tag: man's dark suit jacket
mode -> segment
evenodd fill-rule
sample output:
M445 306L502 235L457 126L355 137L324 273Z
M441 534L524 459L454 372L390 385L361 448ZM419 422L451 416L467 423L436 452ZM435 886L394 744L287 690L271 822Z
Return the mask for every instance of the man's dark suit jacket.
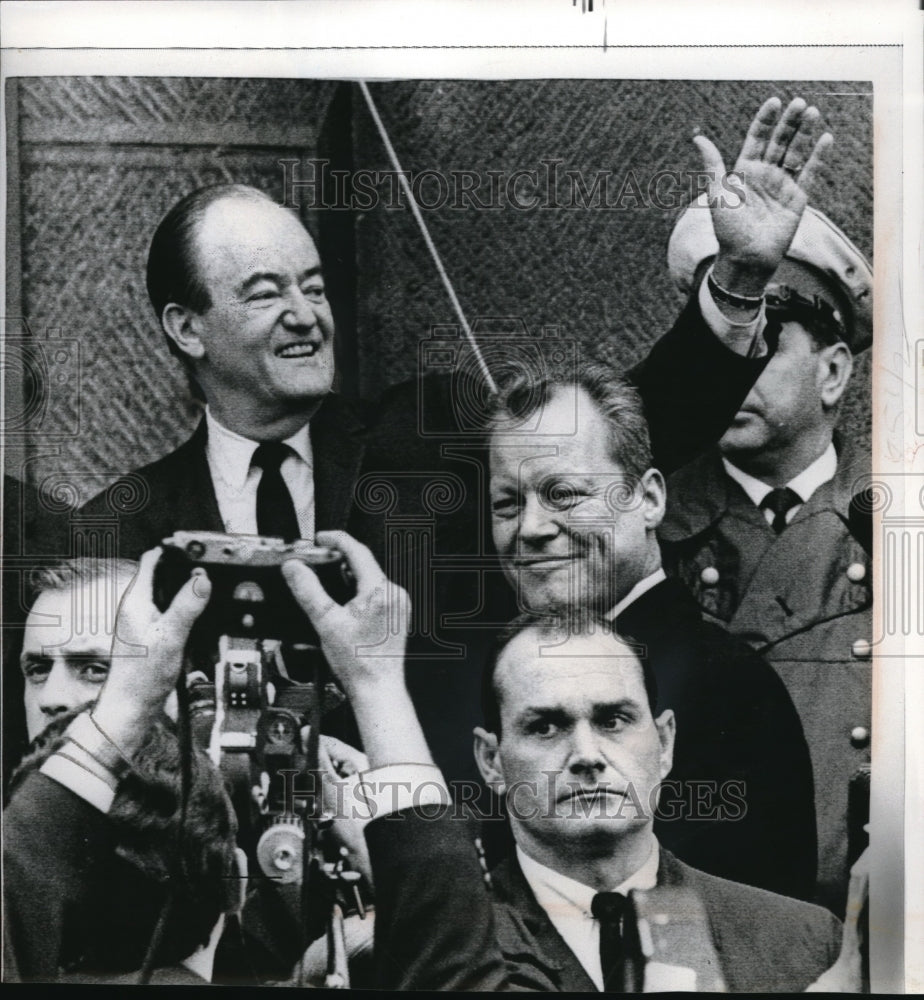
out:
M206 454L207 427L204 418L191 438L170 454L121 478L82 507L77 516L81 524L118 524L118 553L124 558L136 558L177 530L224 531ZM358 476L363 454L362 424L350 407L334 394L328 396L310 422L315 500L315 522L318 530L348 529L354 484Z
M375 820L366 828L376 886L376 962L379 985L399 989L471 990L595 991L596 987L537 902L515 860L492 872L493 898L485 891L467 823L451 818L446 810L437 818L408 811ZM834 963L840 948L840 921L822 908L707 875L683 864L662 848L657 884L695 891L704 907L709 933L729 992L802 991Z
M4 911L3 931L4 979L12 982L133 983L138 973L105 968L89 969L83 956L99 952L121 954L111 938L113 915L107 904L117 897L124 907L141 896L150 897L150 888L136 869L113 855L117 840L109 817L54 780L37 771L30 773L17 788L3 814ZM156 969L151 983L177 985L205 984L205 980L184 967L177 965ZM142 890L133 894L132 885Z
M727 879L805 899L813 896L816 867L816 833L811 759L799 717L784 684L771 666L742 641L703 619L699 605L679 581L667 579L640 596L615 620L618 633L638 643L639 654L649 658L658 686L658 712L670 707L677 718L673 767L662 789L656 831L662 844L692 866Z

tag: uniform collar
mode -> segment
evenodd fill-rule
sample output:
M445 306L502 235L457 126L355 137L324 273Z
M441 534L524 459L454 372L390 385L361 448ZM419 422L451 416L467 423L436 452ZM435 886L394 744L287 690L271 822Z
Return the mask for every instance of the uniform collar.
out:
M833 443L829 443L827 450L800 473L784 485L795 492L803 503L807 502L820 486L833 479L837 472L838 458ZM759 507L768 494L772 491L773 487L749 474L735 465L723 456L721 460L726 473L739 484L755 505Z
M253 456L260 442L244 437L223 426L214 416L207 405L205 413L208 437L207 444L209 455L213 460L212 465L230 487L237 491L242 490L251 467ZM297 431L283 442L310 466L312 462L312 456L309 432L309 424L307 422Z
M657 535L663 543L679 543L708 529L732 508L747 503L747 493L742 497L743 487L727 474L717 449L712 449L671 476L668 485L667 512ZM829 508L844 519L848 518L850 501L855 493L869 482L870 474L869 460L858 453L835 431L833 445L837 458L837 468L834 478L816 488L807 507L808 512ZM804 516L801 510L796 516Z

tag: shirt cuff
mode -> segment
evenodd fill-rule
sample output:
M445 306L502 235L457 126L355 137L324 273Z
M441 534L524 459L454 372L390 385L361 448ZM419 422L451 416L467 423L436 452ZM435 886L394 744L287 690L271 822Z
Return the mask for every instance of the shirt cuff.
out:
M765 304L762 300L757 316L747 323L736 323L724 315L714 299L704 278L699 287L698 302L703 319L717 338L730 350L739 355L750 358L764 357L769 351L762 335L766 325Z
M337 784L338 803L335 810L339 817L366 823L375 818L410 808L450 805L450 794L440 769L434 765L404 763L373 769L351 777Z
M58 783L103 813L108 813L116 796L116 788L98 775L91 772L74 758L58 752L48 757L41 767L40 772Z

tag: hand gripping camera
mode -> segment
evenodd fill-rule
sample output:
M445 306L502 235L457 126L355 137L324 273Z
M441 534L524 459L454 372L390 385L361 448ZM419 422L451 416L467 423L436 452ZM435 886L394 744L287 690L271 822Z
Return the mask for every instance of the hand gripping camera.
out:
M192 729L198 742L206 747L228 781L240 824L241 846L256 857L265 875L281 883L301 882L305 848L315 851L319 832L318 743L322 716L344 700L324 661L315 630L287 587L280 570L284 561L295 558L314 569L331 598L343 604L355 594L355 583L341 552L300 540L288 543L276 538L182 531L166 539L154 576L154 601L164 611L197 566L205 569L213 586L208 604L195 624L187 648ZM310 725L307 748L302 745L302 728Z

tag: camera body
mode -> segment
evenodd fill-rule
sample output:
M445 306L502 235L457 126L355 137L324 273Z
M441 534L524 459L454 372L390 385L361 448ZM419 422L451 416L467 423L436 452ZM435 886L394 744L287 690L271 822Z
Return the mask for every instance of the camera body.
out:
M165 610L197 566L207 571L212 587L208 605L193 627L191 646L216 649L221 636L257 639L275 639L287 644L316 646L319 640L308 618L296 602L281 573L282 563L297 558L315 571L328 594L342 605L355 594L355 582L341 553L336 549L317 546L305 540L288 542L275 538L207 532L178 531L163 541L163 552L154 572L154 602L161 611Z

